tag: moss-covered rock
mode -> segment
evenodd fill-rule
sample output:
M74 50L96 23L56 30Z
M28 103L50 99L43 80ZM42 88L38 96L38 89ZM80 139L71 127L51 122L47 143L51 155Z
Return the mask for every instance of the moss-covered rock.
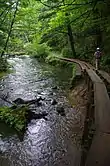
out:
M27 109L28 111L28 108L24 106L23 107L19 107L15 109L12 109L8 107L1 107L0 110L0 120L3 121L8 124L19 132L19 131L23 131L25 128L27 123L27 119L26 117L28 113Z

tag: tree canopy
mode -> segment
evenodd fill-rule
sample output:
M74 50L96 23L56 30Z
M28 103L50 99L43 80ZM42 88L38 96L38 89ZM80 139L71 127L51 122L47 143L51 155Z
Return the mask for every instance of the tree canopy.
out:
M110 31L110 14L109 10L110 2L106 0L45 0L27 0L29 1L21 0L1 0L0 5L0 17L1 15L0 22L1 25L0 30L0 39L1 37L0 46L0 51L2 55L4 49L4 52L8 52L12 51L13 52L21 51L27 52L30 54L35 54L41 52L42 49L47 50L56 51L63 54L65 56L78 58L82 58L91 59L94 51L95 51L96 47L100 47L103 52L105 57L103 62L107 64L110 60L109 54L110 48L109 49Z

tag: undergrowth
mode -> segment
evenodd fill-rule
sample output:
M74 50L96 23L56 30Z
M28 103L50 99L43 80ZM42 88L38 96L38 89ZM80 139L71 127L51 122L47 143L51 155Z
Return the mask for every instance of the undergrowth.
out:
M21 107L23 108L19 107L21 108L12 109L8 107L0 107L0 120L5 122L6 123L10 125L10 127L12 127L18 131L23 131L21 130L25 129L27 120L26 118L27 112L27 107Z
M6 59L0 57L0 74L2 72L6 72L8 68L8 64Z

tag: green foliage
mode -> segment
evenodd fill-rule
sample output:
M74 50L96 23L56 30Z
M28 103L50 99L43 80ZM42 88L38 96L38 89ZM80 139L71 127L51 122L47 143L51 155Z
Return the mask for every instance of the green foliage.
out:
M51 53L50 55L49 53L49 57L48 55L45 61L50 64L53 65L59 65L60 63L59 64L59 59L57 58L55 53Z
M7 107L0 107L0 117L1 121L3 121L8 124L11 126L9 127L12 127L16 129L18 131L22 131L26 126L26 120L27 108L25 107L19 108L12 110L11 108Z
M72 58L72 52L70 48L64 47L66 48L63 48L61 53L63 57Z
M28 0L30 1L21 0L19 4L19 9L17 13L10 39L8 46L8 52L22 51L26 50L26 53L37 57L43 59L41 58L47 59L46 61L52 62L52 58L56 62L54 56L46 58L50 50L54 51L58 51L65 57L72 57L72 55L75 55L74 52L76 53L76 58L85 59L91 61L93 53L95 52L96 47L100 47L104 51L105 55L102 61L105 65L109 66L106 59L109 59L109 55L110 49L109 45L110 41L110 14L109 10L110 2L106 0L105 1L93 0L90 1L86 0L85 1L79 0L64 0L66 1L55 0L49 1L51 0ZM9 31L10 24L14 11L15 1L5 0L0 6L1 19L0 22L1 25L0 30L0 52L2 51Z
M62 56L62 55L58 53L52 52L46 57L45 61L50 64L54 66L59 66L63 67L68 65L68 63L59 59L59 56L63 57Z
M108 55L109 56L102 57L100 64L101 68L104 70L105 70L110 73L110 56Z
M5 39L6 35L1 29L0 32L0 40L1 38L0 43L0 55L3 49L4 43L5 45Z
M0 72L6 72L8 68L8 64L6 59L0 57Z
M12 38L11 38L8 44L8 48L9 52L14 52L12 51L16 52L20 52L23 51L23 44L24 46L23 40L19 39L21 38L14 37Z
M8 37L9 31L11 25L10 22L11 24L13 14L15 10L15 7L16 1L4 0L6 1L2 1L0 4L0 26L1 24L0 29L0 55L3 50L6 43L7 37Z
M41 59L45 59L49 54L50 49L49 46L48 47L46 43L39 44L35 42L36 43L29 43L25 45L25 49L27 53L27 54L31 55L36 58Z

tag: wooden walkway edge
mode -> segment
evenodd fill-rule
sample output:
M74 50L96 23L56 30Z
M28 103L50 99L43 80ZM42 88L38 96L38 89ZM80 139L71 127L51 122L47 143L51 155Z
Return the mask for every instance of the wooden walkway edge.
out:
M63 58L59 58L62 60L68 61L69 62L73 62L79 64L82 71L86 71L86 73L91 81L92 81L94 94L95 115L95 120L96 132L93 138L92 144L89 151L88 156L87 154L86 166L110 166L110 98L109 98L106 86L103 81L97 74L94 70L94 67L86 62L75 59ZM108 83L110 83L110 77L107 73L103 71L99 71L99 72L103 78L107 80Z

